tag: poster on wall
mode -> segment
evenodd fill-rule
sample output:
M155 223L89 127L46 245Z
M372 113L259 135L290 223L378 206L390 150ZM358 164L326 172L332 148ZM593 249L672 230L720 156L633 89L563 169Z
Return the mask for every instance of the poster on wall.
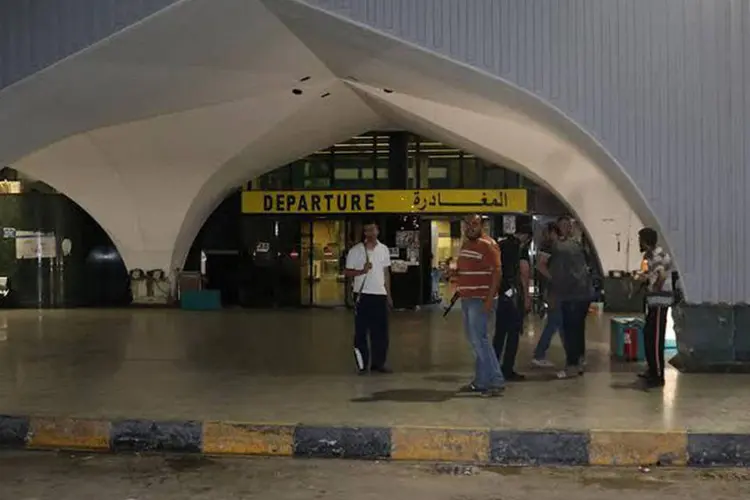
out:
M395 236L396 242L396 246L399 248L408 248L412 247L419 246L419 231L397 231Z
M503 215L503 234L507 235L516 233L516 215Z
M17 231L15 240L16 252L16 259L45 259L57 257L57 245L54 233L45 233L34 231Z
M407 251L407 259L408 265L413 266L415 266L419 265L419 248L408 248Z

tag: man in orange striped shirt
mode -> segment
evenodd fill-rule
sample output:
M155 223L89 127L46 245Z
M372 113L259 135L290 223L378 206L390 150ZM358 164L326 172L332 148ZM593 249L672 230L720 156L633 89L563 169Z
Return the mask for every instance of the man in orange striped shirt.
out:
M465 218L465 232L466 240L459 253L457 271L457 291L460 295L465 330L475 356L475 376L473 382L462 388L462 392L477 392L487 397L500 396L504 387L504 380L501 373L497 356L489 339L488 326L497 306L498 291L501 275L501 259L498 245L483 232L482 219L479 215L475 214Z

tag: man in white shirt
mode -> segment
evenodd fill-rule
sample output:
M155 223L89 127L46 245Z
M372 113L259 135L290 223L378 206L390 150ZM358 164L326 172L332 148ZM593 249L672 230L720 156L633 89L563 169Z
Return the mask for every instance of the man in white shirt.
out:
M386 364L389 341L388 330L388 310L392 303L390 287L390 268L391 262L389 248L378 241L378 225L373 221L366 221L363 227L365 240L351 248L347 255L345 275L353 279L353 290L355 294L355 327L354 350L357 367L360 374L367 374L368 368L374 373L391 373ZM368 346L368 333L372 352L372 362L370 365L370 350Z

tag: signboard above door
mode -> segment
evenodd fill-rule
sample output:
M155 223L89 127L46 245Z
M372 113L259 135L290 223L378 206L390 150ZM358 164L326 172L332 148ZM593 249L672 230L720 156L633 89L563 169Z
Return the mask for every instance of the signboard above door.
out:
M527 193L526 189L478 190L452 189L450 190L371 190L347 191L244 191L242 197L242 212L246 214L294 214L387 213L397 214L410 213L439 214L474 213L527 213Z

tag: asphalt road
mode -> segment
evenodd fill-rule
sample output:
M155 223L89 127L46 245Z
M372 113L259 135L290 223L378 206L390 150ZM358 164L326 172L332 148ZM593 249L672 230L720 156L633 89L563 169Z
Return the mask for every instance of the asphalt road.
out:
M269 499L280 500L317 499L460 500L569 499L584 500L609 500L733 499L750 497L750 470L720 470L660 469L642 473L636 468L567 468L563 469L515 468L476 468L453 465L420 465L416 464L277 459L223 459L170 457L108 456L0 452L0 500L170 500Z

